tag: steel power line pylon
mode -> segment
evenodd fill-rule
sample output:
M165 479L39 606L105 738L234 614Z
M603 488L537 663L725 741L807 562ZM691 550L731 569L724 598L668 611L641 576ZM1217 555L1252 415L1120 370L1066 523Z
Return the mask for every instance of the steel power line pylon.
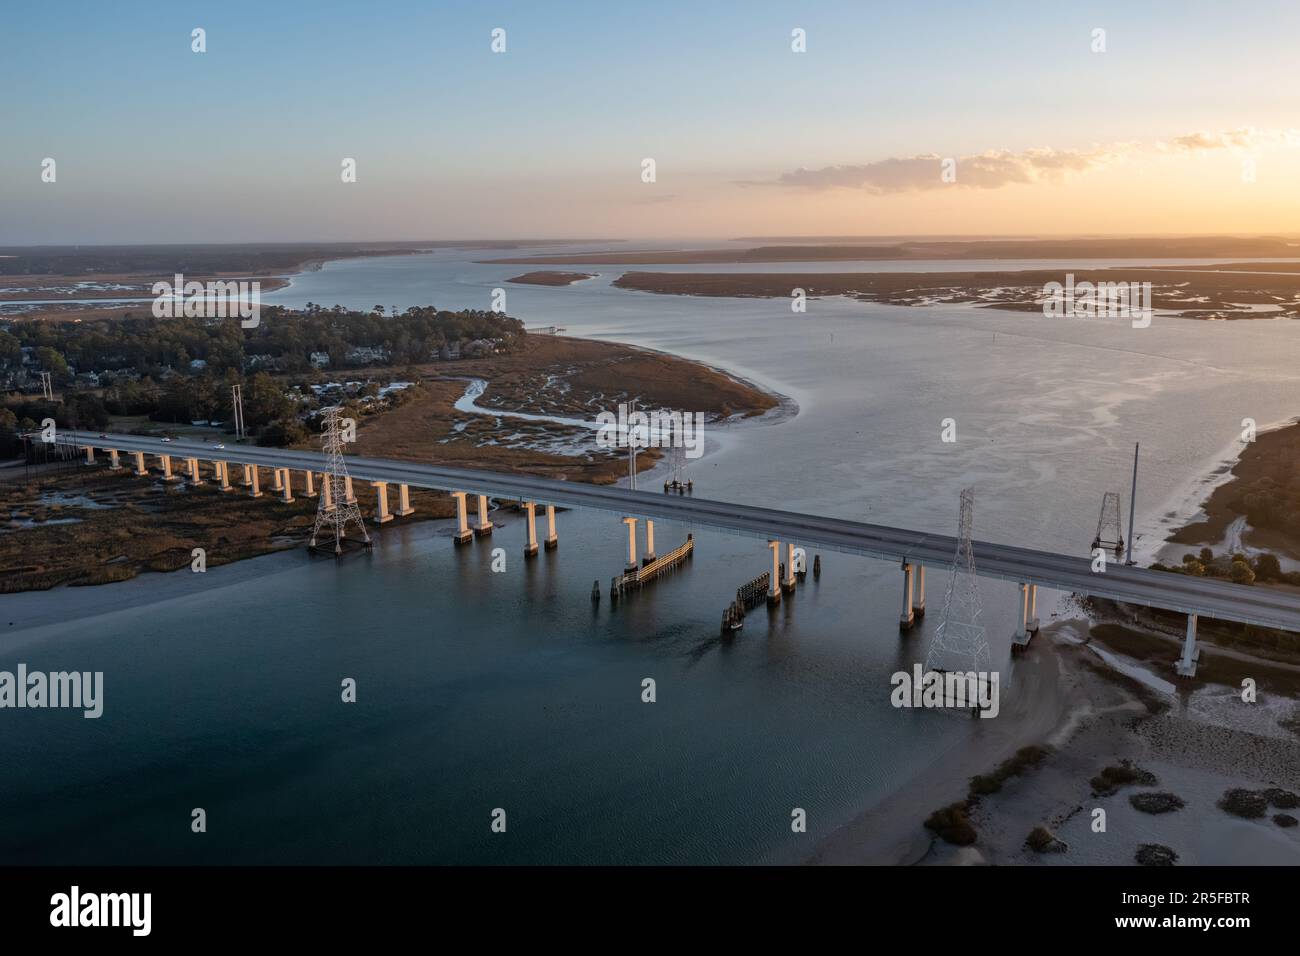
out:
M326 548L325 544L318 545L318 541L333 539L335 556L341 555L345 541L370 548L371 544L360 510L355 499L347 494L350 482L342 447L340 408L335 406L323 410L322 440L327 469L320 494L317 514L310 542L311 549ZM361 532L361 541L347 537L347 527L353 521Z
M925 666L926 671L967 671L988 672L990 655L981 618L982 608L979 595L972 545L974 488L966 488L961 492L958 542L944 599L942 618L928 651Z
M1121 531L1121 504L1118 492L1105 492L1099 516L1096 535L1092 544L1093 551L1099 548L1114 552L1117 559L1123 554L1125 541Z

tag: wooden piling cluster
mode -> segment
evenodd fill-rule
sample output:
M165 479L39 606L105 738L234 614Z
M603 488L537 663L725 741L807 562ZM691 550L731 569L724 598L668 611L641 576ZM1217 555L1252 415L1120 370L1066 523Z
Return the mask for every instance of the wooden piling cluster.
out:
M610 597L615 600L627 591L638 589L662 574L675 569L692 555L694 546L693 535L688 533L685 543L672 551L637 569L611 579Z
M770 581L770 572L763 573L737 589L735 600L724 610L721 627L723 634L743 626L746 611L765 600Z

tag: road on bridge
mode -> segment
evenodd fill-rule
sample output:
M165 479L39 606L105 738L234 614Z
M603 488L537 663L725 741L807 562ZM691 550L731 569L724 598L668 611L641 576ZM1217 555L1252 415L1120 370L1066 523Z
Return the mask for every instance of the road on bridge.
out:
M714 500L512 474L444 467L411 461L348 456L348 467L353 479L388 482L444 491L456 491L681 522L687 525L893 561L938 566L950 566L957 546L956 537L869 524L831 516L811 515ZM1093 573L1091 558L978 541L972 546L979 575L1210 617L1300 632L1300 594L1109 563L1104 572ZM301 470L324 470L324 455L314 452L240 445L218 450L213 443L179 439L165 443L153 437L63 431L57 436L60 443L133 452Z

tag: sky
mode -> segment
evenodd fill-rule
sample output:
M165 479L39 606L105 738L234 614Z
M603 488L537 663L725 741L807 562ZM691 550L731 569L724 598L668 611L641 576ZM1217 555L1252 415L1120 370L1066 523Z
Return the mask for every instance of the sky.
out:
M425 2L52 0L6 8L0 38L0 244L535 238L728 238L740 236L1294 233L1300 230L1300 73L1294 55L1300 8L1293 0L1070 2L707 2ZM192 51L194 29L205 30L206 53ZM343 160L355 160L355 182L343 182ZM504 30L505 52L491 49L496 29ZM795 30L804 31L805 52L793 51Z

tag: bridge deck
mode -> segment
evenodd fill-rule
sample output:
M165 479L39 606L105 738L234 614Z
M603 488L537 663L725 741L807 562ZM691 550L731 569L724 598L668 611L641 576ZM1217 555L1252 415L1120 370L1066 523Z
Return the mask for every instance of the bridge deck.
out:
M950 564L956 547L955 537L869 524L831 516L810 515L721 501L503 473L445 467L408 461L348 456L348 468L354 479L392 482L439 490L454 490L673 521L763 539L773 539L898 562L904 559L933 566ZM974 550L977 569L981 575L1187 613L1300 632L1300 594L1114 564L1103 573L1091 572L1091 559L976 540ZM183 440L163 443L157 438L114 434L101 438L95 433L60 432L59 442L177 457L320 471L326 462L320 453L239 445L217 451L211 443Z

